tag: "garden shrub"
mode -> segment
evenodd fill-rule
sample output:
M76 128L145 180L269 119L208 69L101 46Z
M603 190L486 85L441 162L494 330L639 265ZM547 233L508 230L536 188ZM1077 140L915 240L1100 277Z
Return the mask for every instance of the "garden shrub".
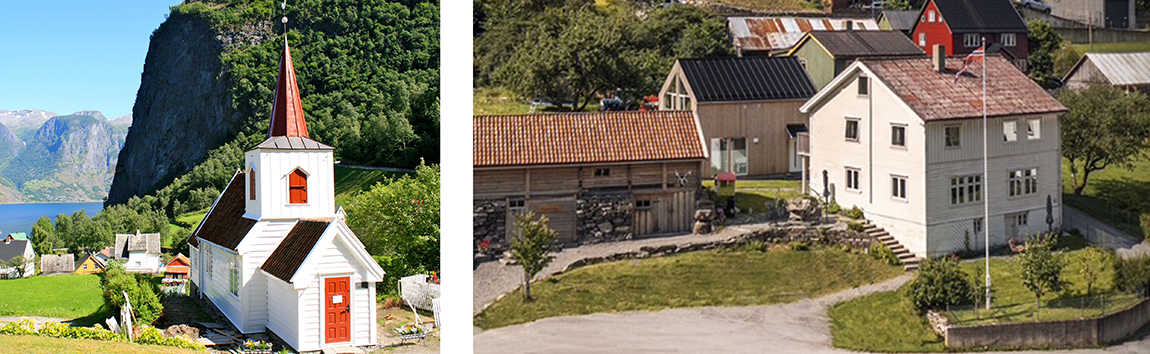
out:
M848 223L848 230L860 233L864 232L866 228L863 223L855 221L853 221Z
M100 324L96 324L92 327L73 327L66 337L74 339L86 339L106 341L116 341L123 342L127 339L108 329L103 328Z
M1136 258L1128 258L1114 257L1114 283L1119 290L1137 293L1145 296L1150 294L1150 256L1144 255Z
M195 341L182 337L176 337L164 338L162 332L157 328L149 326L144 326L140 334L136 339L136 342L142 344L157 345L199 350L206 350L205 346Z
M40 336L45 336L59 338L66 338L71 334L72 330L69 325L57 322L47 322L40 328L39 333Z
M33 335L37 334L34 321L26 318L22 318L14 322L9 323L2 327L0 327L0 334L21 335Z
M846 216L847 216L853 219L863 219L865 215L862 209L856 206L852 206L852 208L846 212Z
M941 308L946 306L967 304L973 301L973 291L975 287L966 274L962 270L956 257L927 259L921 264L917 275L910 283L907 295L917 308L921 309L934 308Z
M841 208L837 202L831 202L828 206L826 210L827 214L838 214L841 210Z
M886 264L894 266L901 264L901 262L891 249L882 243L874 243L869 248L869 254L876 259Z
M146 325L153 323L162 314L162 308L155 285L151 283L147 275L135 275L127 273L121 265L112 262L108 267L102 280L103 295L106 305L118 311L124 303L123 293L127 292L135 313L137 324Z
M1144 239L1150 240L1150 213L1140 215L1140 222L1141 228L1143 232Z

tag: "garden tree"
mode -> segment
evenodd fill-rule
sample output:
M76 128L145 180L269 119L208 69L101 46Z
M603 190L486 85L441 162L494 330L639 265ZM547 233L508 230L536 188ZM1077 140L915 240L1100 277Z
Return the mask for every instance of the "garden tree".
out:
M1058 98L1070 111L1060 118L1062 156L1068 160L1074 195L1081 195L1087 184L1091 173L1111 166L1129 169L1133 169L1135 162L1146 157L1150 142L1146 137L1150 130L1150 102L1144 94L1136 91L1129 92L1104 84L1093 84L1084 89L1063 91Z
M1115 270L1113 283L1121 290L1136 293L1143 296L1150 295L1150 255L1143 255L1131 258L1113 257Z
M349 225L381 268L393 279L438 270L440 263L440 170L438 165L422 165L417 166L415 175L407 175L397 178L391 178L352 198L346 207ZM381 293L393 293L397 290L393 281L380 283Z
M1022 267L1022 281L1024 286L1036 295L1036 318L1040 318L1040 312L1043 296L1049 293L1062 291L1068 285L1062 278L1063 263L1061 258L1052 251L1053 241L1050 235L1041 235L1030 238L1026 243L1025 252L1018 257Z
M171 240L171 254L180 254L189 255L188 238L193 230L186 228L178 228L172 233Z
M53 249L64 247L64 242L57 236L55 226L53 225L50 217L45 216L38 219L34 225L33 224L31 239L35 241L33 246L36 254L51 254Z
M26 258L22 255L18 255L8 260L0 261L0 267L8 267L13 269L14 273L12 276L15 278L20 278L25 276L26 266L34 261L34 259Z
M65 243L72 253L77 254L85 254L89 252L95 252L113 244L114 240L114 234L111 229L110 225L107 221L91 219L82 209L74 213L71 218L73 224L70 235L65 239Z
M510 241L510 255L524 270L524 300L532 300L530 289L531 280L551 262L552 258L548 254L557 235L556 231L549 227L547 216L540 216L537 221L533 212L515 215L516 232Z
M893 0L885 2L884 9L889 10L896 10L900 11L913 10L919 10L922 8L923 2L919 0Z
M126 272L121 262L117 261L110 261L101 280L102 292L105 303L108 307L118 311L124 304L124 291L127 293L136 317L134 324L143 325L150 325L162 314L163 308L158 296L156 286L150 281L151 275L139 274L134 275Z
M1054 75L1054 59L1055 55L1063 45L1063 39L1058 33L1054 31L1052 26L1045 21L1039 20L1032 20L1027 23L1028 31L1028 41L1030 50L1027 64L1030 78L1044 87L1049 89L1054 88L1053 73Z
M920 266L919 272L909 285L908 296L917 308L922 309L947 307L953 305L968 304L977 296L974 292L974 286L959 266L958 258L953 257L945 257L941 258L931 258L924 261Z
M1080 270L1083 280L1087 286L1087 296L1092 295L1093 287L1096 283L1100 275L1112 269L1114 265L1113 254L1108 250L1096 245L1092 245L1083 250L1080 260Z

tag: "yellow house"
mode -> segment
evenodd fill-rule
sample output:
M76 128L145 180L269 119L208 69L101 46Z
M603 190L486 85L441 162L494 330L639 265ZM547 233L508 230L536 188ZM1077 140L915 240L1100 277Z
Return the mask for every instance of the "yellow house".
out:
M76 269L74 273L77 274L89 274L102 273L106 270L106 265L96 257L94 257L90 254L85 258Z

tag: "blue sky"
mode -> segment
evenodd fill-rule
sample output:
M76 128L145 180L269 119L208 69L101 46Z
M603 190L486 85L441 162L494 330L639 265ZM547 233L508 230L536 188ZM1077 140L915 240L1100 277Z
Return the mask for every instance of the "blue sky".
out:
M97 110L111 118L131 113L138 88L151 33L164 21L170 6L180 4L181 0L81 1L62 1L2 0L0 4L0 59L0 110L40 109L66 115L81 110Z

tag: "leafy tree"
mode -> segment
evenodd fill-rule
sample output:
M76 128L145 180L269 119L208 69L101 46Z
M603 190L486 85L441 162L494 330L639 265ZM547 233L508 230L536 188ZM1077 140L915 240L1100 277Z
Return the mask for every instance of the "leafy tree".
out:
M1028 60L1029 77L1046 88L1053 88L1054 83L1053 79L1055 53L1062 47L1063 39L1058 33L1054 31L1052 26L1045 21L1039 20L1033 20L1028 22L1028 40L1030 50Z
M396 278L440 269L440 171L438 165L427 166L422 164L417 167L415 176L406 175L378 183L369 190L352 198L346 207L349 225L363 243L366 249L389 276ZM394 282L383 282L381 291L385 293L396 291Z
M1132 292L1145 296L1150 295L1150 256L1142 255L1137 257L1129 258L1113 257L1115 270L1114 277L1114 283L1118 289L1125 291Z
M915 306L921 309L932 308L940 308L952 305L969 304L977 295L973 293L974 287L967 275L961 270L957 258L949 257L927 259L921 264L918 274L910 283L908 295Z
M38 219L33 226L31 239L35 241L33 246L36 254L51 254L53 249L65 247L63 241L57 236L55 227L52 223L51 218L45 216Z
M923 4L921 1L911 0L892 0L885 3L884 9L889 10L896 10L900 11L913 10L920 10Z
M1022 269L1022 281L1024 286L1036 295L1036 318L1040 318L1040 312L1043 295L1053 292L1061 292L1068 284L1062 279L1062 272L1064 265L1061 258L1052 252L1053 242L1049 235L1035 236L1026 242L1026 250L1020 257Z
M29 258L25 258L23 255L19 255L5 261L0 261L0 268L7 267L13 269L12 278L20 278L25 276L26 268L28 264L33 262L34 260Z
M1061 117L1062 156L1068 159L1074 195L1081 195L1086 186L1091 173L1111 166L1132 169L1135 162L1147 156L1146 150L1150 145L1150 140L1145 138L1150 131L1150 100L1140 92L1129 92L1104 84L1093 84L1081 90L1068 90L1059 95L1059 99L1070 111Z
M1096 283L1100 275L1113 268L1114 264L1112 259L1113 255L1110 251L1096 245L1092 245L1083 250L1082 256L1080 259L1080 270L1083 280L1087 286L1087 296L1092 295L1093 287Z
M118 311L125 304L124 293L127 293L136 317L134 324L145 325L153 323L162 314L163 306L159 299L155 285L147 278L151 276L140 274L134 275L126 272L120 261L111 261L108 265L101 280L103 297L107 306Z
M552 257L548 256L552 244L557 236L557 232L548 225L549 219L545 216L540 216L537 221L533 212L515 215L515 223L517 231L511 240L510 249L511 257L524 269L524 300L532 300L530 288L532 279L552 261Z

